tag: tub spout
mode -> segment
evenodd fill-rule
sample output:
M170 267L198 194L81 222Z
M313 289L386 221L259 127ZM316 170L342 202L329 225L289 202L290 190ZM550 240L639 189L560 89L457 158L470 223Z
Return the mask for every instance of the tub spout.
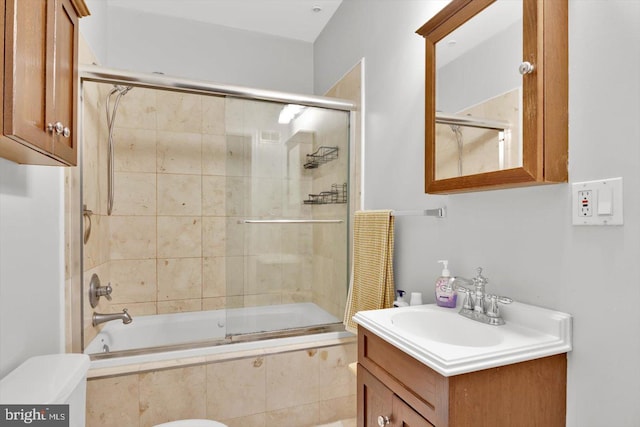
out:
M102 323L107 322L113 320L121 320L125 324L130 324L133 320L131 316L128 312L126 308L124 308L122 313L109 314L95 313L94 311L92 318L92 323L94 327Z

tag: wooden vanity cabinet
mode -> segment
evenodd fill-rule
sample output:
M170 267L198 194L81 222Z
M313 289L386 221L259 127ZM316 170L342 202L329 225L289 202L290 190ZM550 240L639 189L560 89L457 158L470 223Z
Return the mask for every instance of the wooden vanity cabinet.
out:
M77 72L79 29L78 18L89 14L84 0L0 0L4 11L2 34L4 50L4 64L0 69L2 85L0 156L19 163L50 165L77 165L77 122L78 76Z
M357 402L362 403L362 408L358 412L363 414L362 421L357 426L375 427L380 425L379 417L389 417L389 426L433 427L433 425L396 395L380 381L365 369L359 366L358 373L358 394L362 396Z
M358 340L358 396L357 401L358 427L377 427L380 416L389 418L388 427L476 427L480 426L493 427L559 427L565 425L566 411L566 354L555 355L534 360L447 377L442 375L380 338L359 325Z

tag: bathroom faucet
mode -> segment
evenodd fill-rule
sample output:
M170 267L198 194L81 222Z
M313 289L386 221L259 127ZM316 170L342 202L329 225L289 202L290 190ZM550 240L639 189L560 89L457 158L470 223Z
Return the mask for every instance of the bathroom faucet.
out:
M131 316L126 308L124 308L122 313L107 314L97 313L94 312L92 318L92 325L95 326L99 325L99 324L113 320L122 320L123 324L130 324L133 320Z
M449 286L453 286L456 291L466 294L463 305L459 313L464 316L473 320L492 325L501 325L505 323L500 314L498 303L508 304L514 301L510 298L485 293L485 287L489 280L482 275L482 267L477 267L477 276L472 279L467 279L460 277L453 277L450 281ZM462 283L468 286L473 286L473 290L464 286L456 285ZM489 301L488 308L486 303L487 299Z

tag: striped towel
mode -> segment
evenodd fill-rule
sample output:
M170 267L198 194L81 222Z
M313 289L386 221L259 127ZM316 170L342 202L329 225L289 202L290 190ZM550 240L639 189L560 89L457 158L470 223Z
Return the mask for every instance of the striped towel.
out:
M351 319L357 311L387 308L392 307L394 296L393 265L394 231L394 218L391 210L374 210L355 212L353 246L353 257L351 281L345 313L344 322L346 329L351 332L356 333L358 325Z

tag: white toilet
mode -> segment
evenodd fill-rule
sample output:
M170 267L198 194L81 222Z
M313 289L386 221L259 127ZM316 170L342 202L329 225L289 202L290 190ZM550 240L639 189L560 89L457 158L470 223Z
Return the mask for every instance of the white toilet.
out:
M88 356L83 354L55 354L49 355L32 357L24 362L0 381L0 404L23 404L28 405L69 404L69 427L85 427L86 397L86 378L90 362Z

